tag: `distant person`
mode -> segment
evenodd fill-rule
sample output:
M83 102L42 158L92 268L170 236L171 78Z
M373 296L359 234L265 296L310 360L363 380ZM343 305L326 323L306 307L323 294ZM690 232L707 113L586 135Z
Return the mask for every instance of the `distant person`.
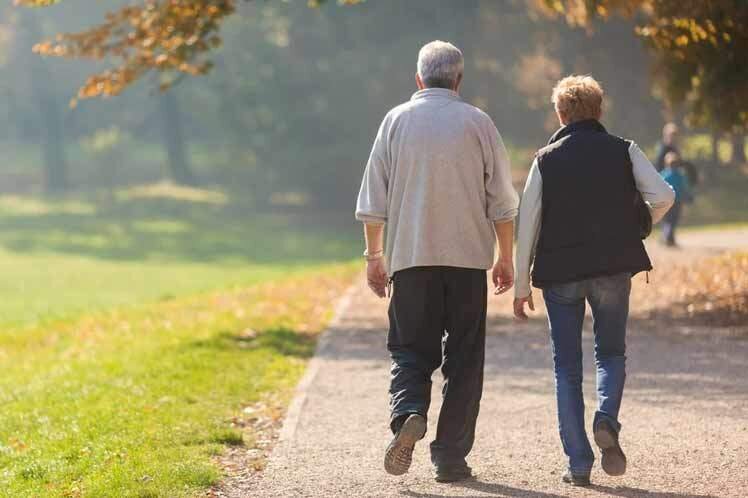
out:
M678 147L678 137L679 129L675 123L669 122L663 128L661 141L658 142L655 162L655 166L658 172L662 171L665 167L665 157L667 154L672 152L680 155Z
M595 443L602 449L602 470L611 475L623 475L628 461L619 444L620 424L618 420L625 380L626 331L632 275L652 268L641 238L643 229L634 201L637 189L648 206L653 222L659 221L673 202L674 194L636 144L608 133L600 122L603 97L602 87L591 76L570 76L559 81L553 90L552 99L561 127L551 138L548 145L538 151L529 174L520 206L514 311L518 318L526 320L525 303L534 311L530 283L531 269L533 286L542 289L549 320L555 372L559 430L568 465L562 481L577 486L588 486L595 457L586 433L582 381L582 332L586 301L592 310L597 372L598 405L592 425Z
M693 196L687 174L678 154L674 152L669 152L665 158L665 167L661 173L662 177L671 187L675 193L675 202L663 219L663 236L665 244L670 247L676 247L676 242L675 233L682 216L683 204L692 202Z
M367 274L369 287L382 298L390 282L394 283L389 310L390 325L387 346L392 360L390 394L390 427L394 435L383 460L386 472L400 476L410 468L414 444L424 436L430 400L432 374L441 364L444 377L443 402L430 452L437 482L454 482L472 476L466 458L472 448L483 385L487 300L486 270L491 268L497 295L513 287L513 221L517 213L518 197L512 185L509 159L499 132L488 115L462 100L459 94L464 64L462 52L450 43L434 41L421 48L418 58L416 80L418 90L409 101L389 111L381 124L364 174L355 216L365 223ZM385 257L383 236L385 222L388 226ZM498 240L499 256L495 262L495 247Z
M700 174L697 167L692 163L683 160L679 149L679 129L675 123L670 122L663 127L662 140L658 143L656 155L655 165L658 172L660 172L666 167L665 160L666 154L673 153L680 157L679 158L681 169L686 175L691 186L694 187L700 183Z

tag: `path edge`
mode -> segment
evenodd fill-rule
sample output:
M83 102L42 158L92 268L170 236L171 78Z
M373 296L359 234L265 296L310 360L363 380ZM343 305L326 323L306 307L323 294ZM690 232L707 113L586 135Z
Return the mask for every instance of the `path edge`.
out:
M339 327L343 317L350 307L354 295L359 286L357 282L348 287L337 301L335 305L332 318L318 339L314 355L307 365L306 371L297 385L292 399L289 405L281 428L279 433L277 442L282 443L292 440L296 432L303 408L306 402L309 389L318 373L322 362L322 356L330 350L333 331Z

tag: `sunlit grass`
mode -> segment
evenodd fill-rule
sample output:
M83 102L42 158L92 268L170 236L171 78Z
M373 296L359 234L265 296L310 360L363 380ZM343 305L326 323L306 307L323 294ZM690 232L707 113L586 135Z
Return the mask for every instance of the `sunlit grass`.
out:
M4 276L0 283L0 326L51 320L105 308L159 300L234 285L245 285L280 277L290 271L324 263L351 259L360 251L358 233L352 229L352 214L257 214L235 203L215 204L218 194L210 192L196 200L194 196L199 189L156 189L147 191L154 197L126 197L112 202L94 197L51 200L36 197L0 196L0 270Z
M189 497L216 482L221 475L211 459L225 445L242 445L243 435L231 427L230 420L243 406L257 401L264 393L273 392L287 396L303 369L304 360L313 350L313 336L326 324L334 297L340 294L358 268L349 264L310 269L281 282L108 313L44 327L6 330L0 338L3 373L0 384L0 494L11 497L64 496L122 497L135 496Z
M17 216L28 215L68 214L77 215L91 215L95 214L96 208L92 203L77 199L68 199L57 201L51 201L42 199L38 197L14 195L7 194L0 196L0 215L13 215Z
M208 204L225 205L228 201L226 194L220 191L215 190L177 185L170 182L158 182L158 183L134 187L123 189L117 192L117 197L123 200L127 200L143 198L157 198L181 200Z
M285 265L238 264L228 265L154 261L121 261L99 260L90 257L49 253L21 254L0 248L0 271L5 276L0 281L0 326L45 322L117 306L129 305L151 301L172 299L176 296L190 294L220 287L244 285L281 277L292 269Z
M697 188L693 204L687 205L683 215L683 225L700 226L715 224L719 225L748 223L748 173L734 166L719 166L712 169L708 180L704 185Z
M198 496L222 476L213 459L225 446L250 443L254 435L239 431L229 422L242 408L271 394L281 401L288 397L314 347L314 336L326 324L333 303L360 267L348 262L360 250L358 236L344 216L315 213L259 214L226 197L222 203L210 191L158 189L118 196L96 196L50 200L39 197L0 197L0 367L0 497L165 497Z

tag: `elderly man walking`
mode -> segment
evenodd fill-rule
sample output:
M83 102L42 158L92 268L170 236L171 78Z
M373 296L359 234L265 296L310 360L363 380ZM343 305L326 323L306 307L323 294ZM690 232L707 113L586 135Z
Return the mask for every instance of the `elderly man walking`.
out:
M390 325L387 344L392 360L390 394L390 426L394 436L383 458L386 472L398 476L408 471L415 443L424 436L430 400L432 374L441 365L444 378L443 402L431 451L437 482L452 482L472 475L465 459L472 447L482 391L487 298L486 270L492 269L496 294L509 290L513 284L513 221L517 213L518 199L512 185L508 155L496 127L486 114L459 98L464 65L462 53L454 45L436 40L424 46L419 53L416 78L418 90L409 101L391 110L381 124L364 174L355 217L365 224L367 275L370 288L382 298L393 283L389 312ZM384 225L389 227L384 251ZM495 262L496 240L499 245L499 259Z
M636 204L639 200L638 191L647 205L653 222L660 220L673 203L674 194L636 144L609 134L600 122L603 92L598 82L588 76L571 76L560 81L553 90L552 100L562 127L553 135L548 145L537 153L526 183L520 213L514 310L517 317L526 319L525 304L534 309L530 287L530 267L534 286L542 289L551 331L560 437L569 462L564 482L580 486L589 485L594 456L585 429L582 387L582 332L586 301L592 310L597 372L598 407L593 422L594 440L602 451L602 470L611 475L622 475L626 469L626 458L619 444L620 425L618 418L625 381L626 328L632 275L652 268L641 238L643 230Z

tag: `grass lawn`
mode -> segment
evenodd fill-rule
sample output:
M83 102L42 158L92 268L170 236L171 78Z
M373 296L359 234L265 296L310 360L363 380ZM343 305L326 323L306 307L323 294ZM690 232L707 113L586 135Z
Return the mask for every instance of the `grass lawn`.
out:
M169 187L165 190L124 192L114 201L93 198L51 201L16 196L0 196L0 296L0 326L25 324L70 317L100 309L165 299L232 285L245 285L281 277L288 272L327 263L349 260L360 253L361 240L351 213L299 214L255 214L243 205L197 191Z
M711 169L711 181L697 190L694 203L686 207L683 218L684 225L689 226L722 225L738 225L748 223L748 169L742 169L732 166L722 166Z
M252 443L252 435L234 430L231 421L242 409L272 393L283 399L289 395L314 347L314 338L330 317L331 305L357 272L360 264L347 262L359 251L356 236L344 222L327 221L324 225L310 215L251 216L239 205L160 197L123 197L116 201L84 200L47 202L25 198L0 198L0 265L4 274L0 307L0 478L0 496L17 497L59 496L164 497L197 496L221 476L212 458L227 444Z

